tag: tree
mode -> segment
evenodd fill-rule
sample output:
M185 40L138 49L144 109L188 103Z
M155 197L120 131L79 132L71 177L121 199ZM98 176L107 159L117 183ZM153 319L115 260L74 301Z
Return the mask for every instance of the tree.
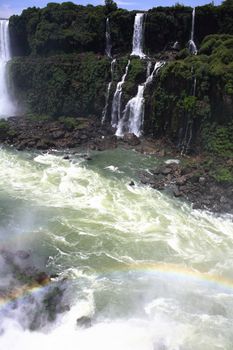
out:
M233 0L225 0L222 2L222 6L229 7L233 7Z
M116 3L112 0L105 0L106 14L108 14L117 10L117 8L118 8Z

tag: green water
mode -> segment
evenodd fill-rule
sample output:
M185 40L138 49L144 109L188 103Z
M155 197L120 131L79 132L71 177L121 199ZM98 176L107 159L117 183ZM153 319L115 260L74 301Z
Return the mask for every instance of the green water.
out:
M0 149L0 230L1 246L11 250L22 249L31 250L35 264L50 273L57 273L60 279L67 278L70 286L67 294L72 306L71 311L60 317L49 329L32 333L15 325L11 318L0 340L3 349L28 349L32 347L54 346L58 349L65 347L69 336L69 349L87 349L160 350L199 350L232 349L233 339L232 323L233 299L233 227L232 218L228 216L217 217L205 212L195 211L188 205L140 184L138 176L140 171L155 166L157 162L155 158L142 156L133 151L117 150L91 154L92 160L86 161L78 151L71 154L69 160L64 160L61 152L46 154L19 152L12 150ZM75 325L76 318L85 315L93 318L93 326L87 329L80 329ZM133 179L135 186L128 185Z

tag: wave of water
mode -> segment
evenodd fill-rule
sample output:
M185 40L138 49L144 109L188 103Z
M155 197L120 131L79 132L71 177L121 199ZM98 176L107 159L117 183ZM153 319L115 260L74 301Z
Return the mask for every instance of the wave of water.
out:
M55 346L58 350L69 344L69 349L103 349L178 350L231 349L233 338L232 324L233 292L232 256L233 242L233 227L232 218L228 216L215 216L206 212L193 210L190 206L172 199L137 182L137 169L148 166L141 156L120 150L94 154L92 161L87 162L78 154L72 154L70 160L66 160L58 153L46 154L21 153L0 148L0 188L1 220L0 235L5 246L30 249L35 260L46 267L49 272L57 272L61 278L69 278L72 310L58 317L55 323L47 324L39 331L31 332L20 323L17 313L22 313L22 308L18 307L11 317L2 317L0 345L4 349L24 349ZM92 327L82 328L76 324L76 319L86 315L92 319ZM24 306L25 317L29 317L29 311L28 306ZM136 186L128 185L132 178ZM148 164L154 161L150 158Z

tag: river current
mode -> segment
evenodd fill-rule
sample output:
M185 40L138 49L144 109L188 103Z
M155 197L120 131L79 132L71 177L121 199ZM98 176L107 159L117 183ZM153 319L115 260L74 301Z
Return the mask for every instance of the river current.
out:
M49 349L114 350L231 350L233 342L233 219L227 215L217 216L204 211L193 210L191 206L140 184L138 173L157 164L156 158L143 156L132 151L120 150L91 153L92 160L87 161L79 150L70 153L70 159L64 159L64 154L56 151L48 153L24 152L0 148L0 229L1 249L30 251L35 265L50 274L56 274L58 279L66 281L65 297L69 302L70 310L58 315L54 322L43 323L39 330L29 331L26 320L31 320L39 304L25 302L23 294L13 308L10 298L0 303L0 349L9 350ZM6 266L2 263L0 270L0 287L5 283L11 285L12 281L4 279ZM84 316L91 320L91 326L86 328L77 325L76 320ZM39 302L42 290L32 291L34 301ZM134 180L135 186L128 185Z

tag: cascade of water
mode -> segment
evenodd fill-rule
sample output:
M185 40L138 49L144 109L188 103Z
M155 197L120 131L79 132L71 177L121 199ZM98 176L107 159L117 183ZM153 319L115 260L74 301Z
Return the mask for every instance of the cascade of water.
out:
M147 63L147 78L150 76L151 72L152 62L149 60Z
M194 36L195 20L195 9L194 7L192 14L192 19L191 34L190 41L189 39L188 45L190 53L196 55L198 51L197 50L196 44L195 44L194 40Z
M9 26L9 21L7 20L0 20L0 117L7 117L13 115L15 112L15 108L13 103L11 100L7 85L7 63L10 59L11 58L10 49Z
M106 38L106 48L105 50L106 54L110 59L112 56L111 52L112 48L112 44L111 40L110 27L109 18L107 18L106 21L106 30L105 34Z
M165 62L161 61L156 63L153 70L151 74L147 76L147 78L144 84L138 86L138 91L136 96L129 100L124 110L122 119L119 121L116 133L116 136L123 137L125 133L133 133L138 137L141 135L143 122L144 122L144 102L145 104L144 93L145 89L152 81L154 77L165 63ZM148 65L147 67L147 74L148 72Z
M143 28L144 18L144 14L142 13L137 13L135 17L134 25L133 42L133 46L131 55L138 56L141 58L145 58L145 54L143 52L143 36L144 32Z
M189 149L193 134L193 120L192 116L188 115L187 121L184 138L182 144L182 146L181 155L186 154ZM196 95L196 88L197 82L196 77L194 71L194 67L192 67L193 80L192 89L192 96L195 97Z
M117 85L116 90L114 94L112 105L111 118L111 125L114 127L116 127L121 117L121 106L122 88L128 73L128 71L130 64L130 60L128 60L127 66L126 66L124 75L123 75L121 80Z
M179 50L180 46L178 41L174 42L174 44L172 45L172 49L177 50Z
M111 66L111 80L108 84L106 95L105 104L102 114L102 125L105 122L108 109L109 103L110 91L112 86L113 80L114 67L116 62L116 59L114 59L113 61L112 59Z

